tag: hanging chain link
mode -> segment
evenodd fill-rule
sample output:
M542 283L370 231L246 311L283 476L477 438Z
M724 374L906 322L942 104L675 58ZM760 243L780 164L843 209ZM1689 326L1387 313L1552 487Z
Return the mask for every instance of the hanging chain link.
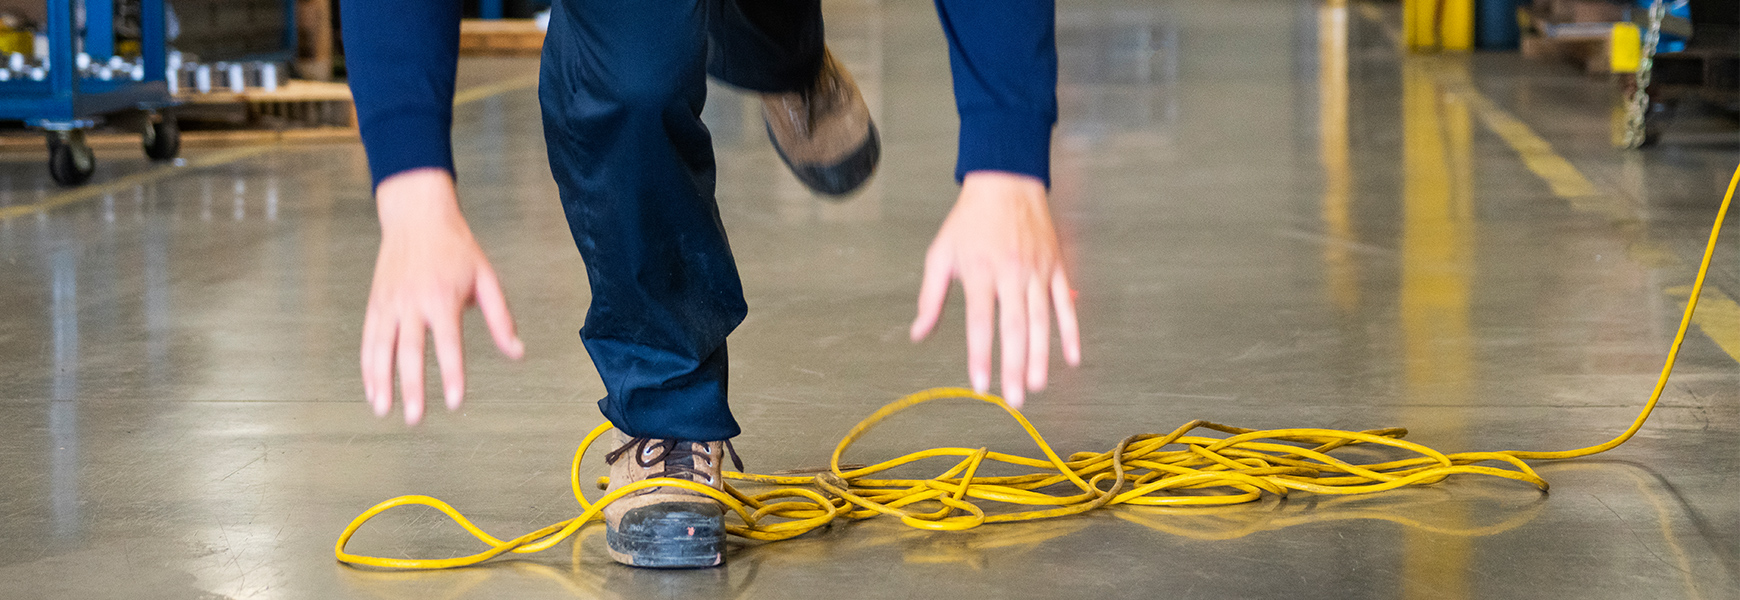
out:
M1627 107L1627 129L1625 133L1625 148L1636 149L1644 146L1646 135L1646 119L1651 104L1647 90L1651 77L1653 63L1660 37L1661 28L1666 12L1666 0L1653 0L1648 12L1647 30L1644 34L1642 53L1635 77L1635 89L1632 94Z

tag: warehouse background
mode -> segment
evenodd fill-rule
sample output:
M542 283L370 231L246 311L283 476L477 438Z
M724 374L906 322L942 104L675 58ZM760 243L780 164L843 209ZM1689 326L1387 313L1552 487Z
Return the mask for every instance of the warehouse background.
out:
M588 294L547 167L536 95L535 21L469 22L455 114L458 180L466 215L500 273L529 351L523 363L495 357L479 322L467 322L471 390L461 412L437 411L418 429L371 417L361 397L355 352L379 235L364 156L335 88L228 89L221 75L206 93L184 86L180 160L147 158L131 116L113 116L87 132L98 162L84 185L61 186L45 168L45 132L20 121L0 141L0 540L0 597L177 598L812 597L818 589L871 597L1106 596L1353 598L1719 598L1740 596L1735 434L1740 434L1740 249L1731 224L1663 406L1633 442L1597 459L1536 465L1553 490L1472 478L1356 499L1302 494L1225 509L1118 508L1081 517L952 533L915 532L887 520L843 524L787 542L736 544L724 570L649 572L612 564L596 527L550 551L457 571L399 574L335 563L331 546L347 521L376 502L401 494L427 493L451 502L496 535L516 535L576 514L566 467L603 391L577 338ZM1550 40L1538 21L1519 23L1517 50L1409 49L1409 8L1399 3L1290 0L1059 1L1060 117L1054 140L1052 206L1079 293L1086 360L1029 401L1025 413L1062 452L1106 449L1135 432L1166 432L1196 417L1246 427L1411 428L1410 438L1443 451L1576 448L1610 438L1634 418L1660 369L1717 204L1740 155L1731 104L1688 98L1650 148L1626 150L1628 75L1613 73L1610 41ZM866 190L842 203L817 199L791 178L768 144L755 97L715 85L704 115L718 152L720 205L745 281L752 314L732 340L734 403L746 428L736 447L755 471L819 466L842 434L877 407L912 390L964 383L961 307L951 304L942 332L921 346L906 341L922 255L957 190L951 172L957 133L945 47L930 1L827 0L830 46L862 84L885 141L884 163ZM854 447L847 460L867 462L937 445L1035 454L1020 431L987 406L930 404ZM353 540L352 551L395 556L450 557L483 549L437 513L392 513ZM309 84L307 28L306 10L286 69ZM343 88L342 52L332 53L331 85ZM1527 50L1532 35L1554 52Z

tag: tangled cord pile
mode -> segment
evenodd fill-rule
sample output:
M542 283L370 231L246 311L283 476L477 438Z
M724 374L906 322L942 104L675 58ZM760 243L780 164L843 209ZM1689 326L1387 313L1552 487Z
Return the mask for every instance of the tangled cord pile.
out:
M690 481L665 478L642 480L588 501L583 494L579 467L590 445L613 427L605 422L584 437L571 463L571 485L582 514L506 541L486 533L445 502L423 495L402 496L380 503L355 518L340 535L333 552L344 563L402 569L438 569L472 565L508 552L533 553L553 547L601 515L603 506L648 487L678 487L712 497L735 513L740 522L726 525L730 534L770 542L798 536L840 519L861 519L889 515L912 527L933 530L966 530L988 523L1037 520L1076 514L1114 505L1227 505L1257 501L1266 494L1284 497L1293 490L1336 495L1370 494L1407 486L1436 483L1456 474L1486 475L1527 482L1545 491L1549 485L1523 461L1577 458L1605 452L1625 443L1643 426L1662 395L1691 322L1740 173L1737 168L1718 211L1689 300L1656 386L1637 418L1624 433L1600 445L1559 452L1498 451L1447 454L1405 440L1403 427L1356 432L1313 428L1253 430L1194 420L1167 434L1134 434L1106 452L1081 452L1062 459L1022 414L995 397L957 388L928 389L886 405L856 425L836 446L827 471L811 475L768 475L726 472L727 479L775 486L773 490L749 495L726 483L723 491ZM1025 430L1045 456L1037 459L979 449L939 448L913 453L875 465L846 469L840 463L847 449L884 419L927 401L967 397L999 406ZM386 510L405 505L425 505L441 511L490 548L469 556L441 559L409 559L354 555L344 549L361 525ZM1410 452L1414 457L1369 464L1355 464L1330 455L1333 450L1360 444L1385 446ZM954 466L929 479L878 479L877 474L927 458L960 456ZM1032 473L1010 476L977 476L987 460L1030 469ZM1045 508L989 512L974 501ZM1055 494L1041 490L1066 484L1074 490ZM1227 437L1192 435L1202 430L1224 433Z

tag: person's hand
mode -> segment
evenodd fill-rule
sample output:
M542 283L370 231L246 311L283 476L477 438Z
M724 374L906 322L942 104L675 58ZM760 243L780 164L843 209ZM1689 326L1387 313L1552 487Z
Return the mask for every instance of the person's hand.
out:
M418 169L384 179L375 191L383 234L363 329L360 359L366 398L377 416L386 416L392 408L394 371L398 371L406 424L418 424L424 413L425 331L432 334L448 410L458 409L465 390L461 330L464 310L472 304L478 305L498 348L513 360L523 356L523 343L519 340L499 282L459 210L453 178L443 169Z
M1062 264L1057 238L1048 209L1045 186L1038 178L1004 172L975 171L965 177L959 198L927 252L917 314L910 333L914 342L924 339L938 322L952 279L960 279L965 298L969 377L976 392L987 393L991 374L993 331L1001 331L1001 389L1004 399L1015 408L1023 406L1026 391L1041 391L1048 382L1051 314L1055 311L1065 361L1075 367L1081 361L1080 338L1070 285Z

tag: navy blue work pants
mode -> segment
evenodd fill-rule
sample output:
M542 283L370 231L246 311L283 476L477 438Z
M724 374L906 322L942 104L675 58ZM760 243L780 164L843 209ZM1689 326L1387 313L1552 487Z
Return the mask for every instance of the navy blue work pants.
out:
M556 0L543 50L539 91L549 158L569 225L586 266L593 299L580 335L607 389L600 410L620 429L633 436L698 440L724 440L741 432L727 404L727 337L747 313L740 282L715 200L715 162L709 134L701 119L708 73L733 86L764 92L796 91L812 82L823 60L823 28L818 0Z

